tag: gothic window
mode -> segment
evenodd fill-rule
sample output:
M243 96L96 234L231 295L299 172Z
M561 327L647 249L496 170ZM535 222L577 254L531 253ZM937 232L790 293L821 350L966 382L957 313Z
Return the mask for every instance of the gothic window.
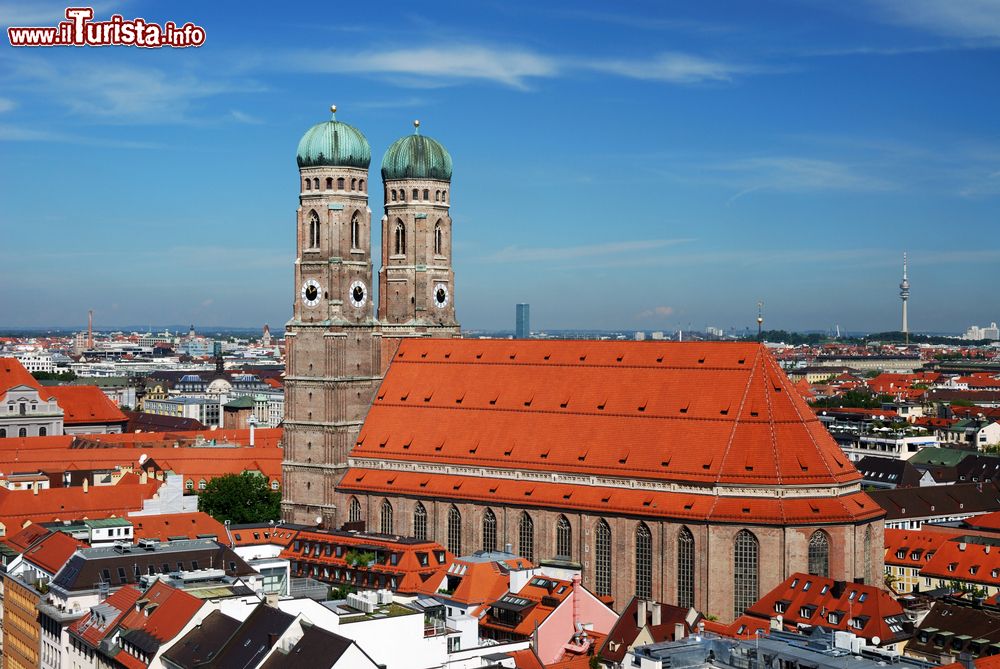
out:
M532 519L527 512L522 512L519 522L519 541L518 554L532 562L534 561L534 524Z
M365 191L365 179L361 178L363 179L359 179L358 184L358 189L363 192Z
M352 177L351 182L351 191L355 191L357 188L357 179Z
M400 201L405 201L405 189L400 189L398 192Z
M448 511L448 524L447 531L448 551L459 557L462 553L462 530L461 525L462 521L460 512L453 504Z
M815 575L825 577L829 577L829 556L830 544L829 537L823 530L817 530L811 536L809 540L808 551L808 573Z
M338 190L343 191L345 188L345 178L341 177L337 179L337 186Z
M425 201L429 201L429 189L424 189L423 192L423 200Z
M313 183L314 190L319 190L320 186L320 182L319 178L314 178Z
M871 561L872 549L872 530L870 525L866 527L864 538L864 573L863 575L864 583L868 584L871 577L871 573L872 565Z
M320 247L320 223L318 215L315 211L311 211L309 217L309 248L314 249Z
M677 598L679 606L689 608L694 607L694 575L695 553L694 537L688 528L682 527L678 536L677 585Z
M482 532L482 549L486 551L495 551L497 544L497 520L495 515L491 509L487 508L484 514Z
M333 178L331 177L327 177L326 180L326 189L328 190L332 190L333 186Z
M384 500L381 507L380 518L380 530L382 534L393 534L393 508L388 500Z
M414 511L413 534L416 539L424 541L427 539L427 513L425 508L421 502L417 502Z
M556 557L560 559L572 559L572 528L567 518L561 515L557 521L556 532Z
M442 191L442 199L443 201L447 201L447 190L443 190L445 191Z
M360 243L360 225L359 216L356 211L351 222L351 248L356 249L361 248Z
M413 189L412 190L412 200L418 200L419 198L419 189L415 188Z
M394 251L395 255L405 255L406 251L406 233L404 224L399 220L397 218L394 237Z
M395 189L391 190L391 199L393 202L397 201L397 192Z
M440 200L440 190L436 190L435 193L434 197L434 201L437 202Z
M595 594L611 596L612 578L612 548L611 544L612 538L610 526L604 519L599 519L595 529Z
M308 191L311 190L311 180L307 178L307 179L304 180L304 190Z
M652 595L652 538L650 530L644 523L640 523L636 529L635 538L635 595L648 600Z
M434 231L434 252L437 256L442 254L443 244L442 242L443 238L441 223L442 222L438 221L435 226Z
M734 617L739 617L748 608L756 602L759 597L758 579L759 575L759 543L754 534L744 529L737 533L734 544Z
M349 503L349 512L348 521L353 523L361 521L362 513L361 506L359 501L356 497L352 497Z

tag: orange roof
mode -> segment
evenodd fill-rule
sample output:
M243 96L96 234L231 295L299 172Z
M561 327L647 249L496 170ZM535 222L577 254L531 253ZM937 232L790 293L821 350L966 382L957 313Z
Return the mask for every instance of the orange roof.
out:
M901 606L889 592L875 586L845 582L803 573L794 573L745 611L749 616L760 618L765 625L779 612L783 617L786 628L794 630L800 625L820 625L828 629L848 631L870 640L877 636L882 643L892 643L910 636L903 628L906 616Z
M763 346L749 343L411 339L402 341L369 412L351 457L563 472L693 483L754 484L839 484L860 481L858 473Z
M50 390L40 384L23 366L16 358L0 357L0 395L4 394L13 387L20 386L27 386L38 391L41 398L48 401L52 396Z
M7 537L4 543L17 552L22 553L27 550L39 540L51 534L50 530L36 523L32 522L19 531Z
M558 509L634 514L649 517L725 522L748 522L777 525L853 522L881 517L885 512L866 493L858 492L838 497L797 498L793 497L718 497L710 495L625 488L617 488L515 479L504 479L417 472L399 472L391 470L353 468L348 470L338 486L339 490L346 492L395 494L434 500L474 500L493 504L502 503Z
M467 560L457 557L448 569L448 574L451 579L459 579L452 594L446 596L450 600L467 605L480 605L490 603L496 600L510 588L509 569L514 568L531 568L532 564L526 558L517 558L513 560Z
M166 541L172 538L183 537L190 539L195 539L201 536L213 536L224 542L226 538L226 531L224 525L206 513L200 512L165 514L134 516L129 519L133 524L135 540L150 538Z
M921 571L921 575L943 579L974 583L994 587L1000 587L1000 544L994 539L971 536L961 536L942 542L930 560Z
M532 648L510 652L509 655L514 659L516 669L546 669Z
M494 621L491 614L493 609L488 609L487 615L480 619L480 626L497 630L525 638L531 635L534 631L573 591L573 585L571 581L542 576L535 576L517 592L506 593L490 604L501 604L508 598L515 600L529 600L530 606L519 613L517 625L513 628L507 623ZM594 643L595 650L600 647L600 643Z
M958 535L958 532L908 530L885 528L885 564L895 566L907 566L922 569L933 556L941 544Z
M64 413L64 424L69 425L107 423L126 423L128 419L98 386L72 385L74 386L56 386L48 388Z
M62 532L57 531L42 539L24 553L24 558L50 574L55 575L65 564L78 548L88 546L83 542L79 541Z
M68 629L71 634L81 639L93 648L97 647L105 637L109 635L121 619L131 612L142 593L132 585L127 585L114 592L106 599L81 618L70 625Z
M144 499L150 499L162 483L154 480L145 484L133 483L123 480L116 486L91 486L87 492L80 487L42 489L36 494L25 491L11 491L0 487L0 520L8 531L13 531L30 521L43 522L71 519L95 519L126 516L128 512L142 509Z
M157 581L144 592L139 602L142 606L142 610L131 610L121 622L121 627L126 630L141 630L156 639L161 644L177 636L203 605L203 601L184 591L175 588L161 581ZM116 661L121 656L116 656Z

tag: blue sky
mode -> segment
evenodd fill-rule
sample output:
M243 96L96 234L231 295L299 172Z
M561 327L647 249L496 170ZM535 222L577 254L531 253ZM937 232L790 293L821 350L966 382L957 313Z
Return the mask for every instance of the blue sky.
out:
M97 324L283 325L291 313L297 139L336 102L339 119L363 129L372 146L374 180L383 150L417 118L454 156L455 294L459 317L467 328L513 328L515 302L531 302L533 327L670 329L751 326L762 298L769 328L898 329L901 252L911 255L910 324L916 331L956 331L1000 317L1000 3L995 0L885 0L732 2L538 3L263 3L255 10L230 2L97 3L98 20L115 12L159 23L192 21L208 31L205 47L187 50L107 48L0 49L0 326L78 325L93 307ZM54 25L65 5L0 2L2 25ZM381 198L372 198L373 221L381 217Z

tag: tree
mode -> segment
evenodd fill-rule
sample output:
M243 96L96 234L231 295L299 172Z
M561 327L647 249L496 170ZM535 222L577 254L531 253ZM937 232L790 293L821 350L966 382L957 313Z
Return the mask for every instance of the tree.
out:
M221 522L228 520L234 524L265 522L279 519L281 495L278 491L272 491L267 480L258 473L244 472L240 474L230 474L212 479L199 495L198 509L209 514Z

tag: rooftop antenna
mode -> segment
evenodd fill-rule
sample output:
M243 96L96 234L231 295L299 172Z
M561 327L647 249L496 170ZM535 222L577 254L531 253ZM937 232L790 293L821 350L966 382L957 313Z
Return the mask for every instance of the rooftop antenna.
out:
M909 345L909 335L907 315L907 305L910 287L907 275L907 254L904 250L903 259L903 275L901 283L899 285L902 304L902 331L904 335L905 344Z
M763 315L764 302L762 300L757 302L758 313L757 320L757 325L758 329L757 338L758 343L762 341L762 325L764 320Z

